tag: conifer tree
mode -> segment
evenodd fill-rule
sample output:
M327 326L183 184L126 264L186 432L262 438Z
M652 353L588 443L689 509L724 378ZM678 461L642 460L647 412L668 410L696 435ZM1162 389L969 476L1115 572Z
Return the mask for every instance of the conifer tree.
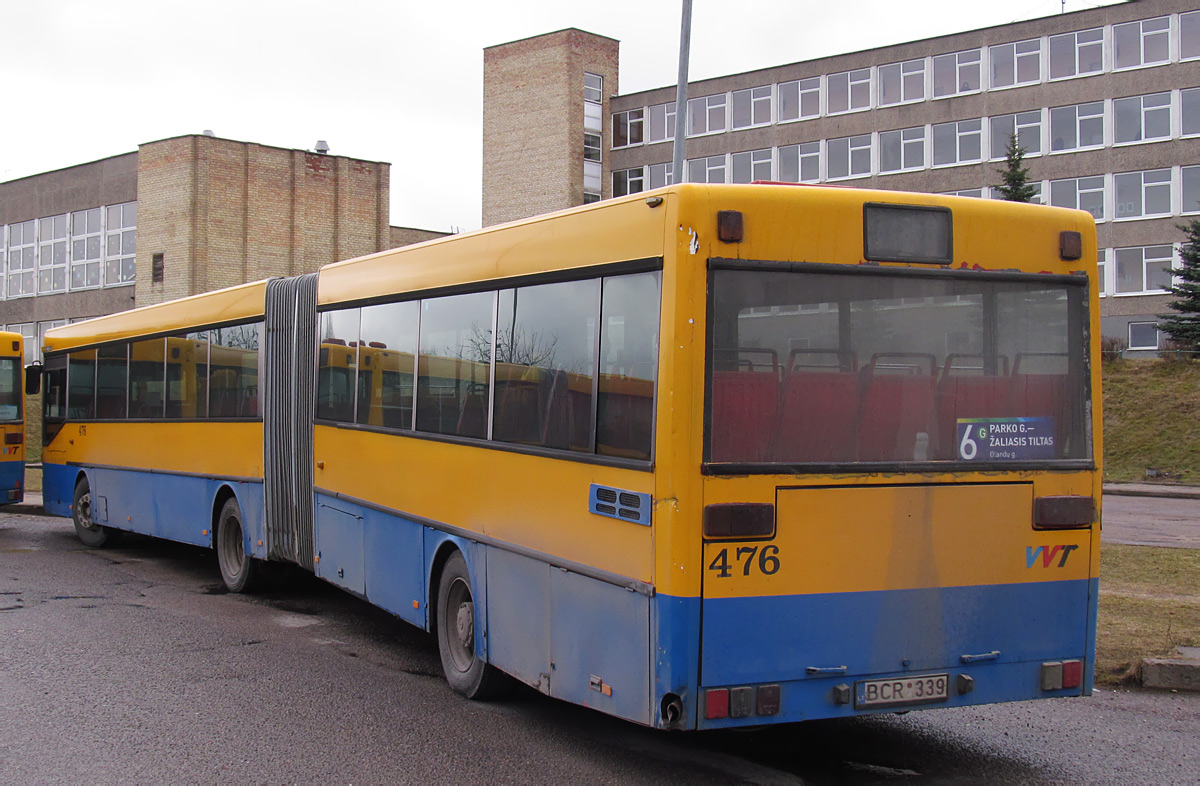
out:
M1176 225L1185 235L1180 254L1181 267L1172 270L1173 275L1180 280L1178 284L1167 287L1167 291L1175 297L1167 306L1176 313L1159 315L1159 329L1169 335L1172 341L1189 351L1200 351L1200 219L1193 219L1188 225Z
M1000 193L1004 200L1029 203L1037 193L1037 188L1028 182L1029 174L1028 168L1022 165L1025 149L1019 146L1015 131L1010 134L1006 149L1005 166L998 170L1003 182L995 187Z

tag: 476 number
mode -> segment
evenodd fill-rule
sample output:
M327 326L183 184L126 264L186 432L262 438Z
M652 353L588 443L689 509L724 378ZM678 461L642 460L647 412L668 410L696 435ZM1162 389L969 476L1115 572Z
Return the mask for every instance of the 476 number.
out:
M708 569L717 572L717 577L724 578L732 576L735 569L740 566L744 576L750 576L755 566L759 572L765 575L773 575L780 570L779 549L775 544L761 547L755 546L737 547L731 556L731 548L722 548L710 563Z

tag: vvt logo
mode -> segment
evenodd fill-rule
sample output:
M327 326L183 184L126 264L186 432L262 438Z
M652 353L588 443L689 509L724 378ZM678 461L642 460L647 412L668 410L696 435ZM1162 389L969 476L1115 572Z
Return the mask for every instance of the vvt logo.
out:
M1040 557L1042 567L1047 568L1051 567L1056 557L1061 556L1056 567L1064 567L1071 553L1079 547L1078 545L1056 545L1052 546L1026 546L1026 554L1027 568L1034 568Z

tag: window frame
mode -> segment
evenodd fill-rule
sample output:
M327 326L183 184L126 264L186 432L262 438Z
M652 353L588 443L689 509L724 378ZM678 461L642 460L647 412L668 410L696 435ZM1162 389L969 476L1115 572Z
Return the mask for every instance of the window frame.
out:
M1163 92L1120 97L1112 99L1112 143L1113 147L1168 141L1172 138L1173 121L1172 112L1172 90ZM1138 132L1140 138L1128 140L1120 140L1121 127L1120 120L1122 116L1118 105L1130 103L1137 101ZM1146 133L1151 115L1166 112L1166 131L1164 135L1149 137ZM1146 99L1156 99L1161 100L1165 98L1165 102L1147 106Z
M689 98L687 104L687 137L691 138L725 133L728 128L729 122L728 111L729 105L727 92L693 98ZM697 122L696 118L700 116L695 108L700 106L703 101L703 115L705 122L703 131L694 131ZM717 128L713 124L714 114L719 110L721 127Z
M738 130L761 127L771 125L773 121L774 99L774 90L772 84L731 91L729 109L731 130ZM749 110L749 122L738 125L738 110L739 98L749 103L745 108Z
M1133 351L1156 351L1160 349L1161 330L1157 322L1131 321L1127 325L1127 349ZM1135 326L1142 327L1150 324L1155 330L1155 344L1152 346L1135 346L1133 341L1134 329Z
M1174 215L1173 202L1174 179L1172 166L1155 169L1113 173L1113 221L1131 221L1164 218ZM1142 211L1135 215L1120 215L1121 182L1128 182L1132 175L1138 175L1138 194ZM1167 195L1167 207L1166 212L1146 213L1152 188L1157 196L1159 191L1165 191ZM1166 180L1158 179L1147 181L1146 175L1166 173Z
M973 48L945 54L935 55L931 58L932 85L930 99L934 100L978 93L983 91L982 48ZM938 93L938 78L939 64L944 68L948 61L953 58L954 89L950 92ZM975 87L962 89L964 69L970 70L973 66L974 72Z
M872 107L872 92L871 68L867 67L829 74L826 78L826 115L831 116L867 111ZM846 108L834 110L833 105L835 91L839 98L844 94ZM837 85L833 80L838 80Z
M1020 41L1016 41L988 46L989 84L989 90L1004 90L1029 85L1037 84L1043 81L1043 50L1041 37ZM996 79L996 62L995 51L1010 48L1012 52L1012 73L1013 81L1006 84L997 84ZM1022 61L1027 62L1032 59L1036 61L1036 76L1031 79L1020 79ZM1018 51L1021 46L1027 46L1024 52Z
M1057 154L1068 153L1085 150L1096 150L1104 148L1108 135L1105 100L1099 100L1084 103L1054 107L1049 108L1049 154ZM1064 110L1072 110L1074 145L1055 150L1055 123L1056 111L1061 118ZM1101 125L1100 136L1100 142L1086 145L1080 144L1084 122L1098 117ZM1098 106L1100 110L1095 114L1081 115L1080 108Z
M1105 44L1105 27L1098 27L1085 30L1073 31L1049 36L1047 42L1047 64L1046 77L1048 82L1087 77L1105 72L1108 56ZM1072 73L1054 76L1054 45L1056 40L1063 40L1071 38L1072 60ZM1100 66L1093 70L1082 71L1080 67L1082 52L1098 46L1100 53ZM1092 34L1096 36L1080 44L1080 36Z
M776 124L797 122L820 117L821 113L822 93L822 81L820 76L797 79L781 83L776 86ZM797 115L793 117L786 117L782 114L785 99L782 91L792 85L796 85L796 105ZM804 110L807 96L816 107L811 113L806 114Z
M945 123L932 124L930 132L930 168L940 168L975 164L983 162L983 118L970 118L962 120ZM955 161L947 163L939 163L937 159L938 143L937 128L954 127L954 143ZM976 139L980 154L974 158L962 158L964 142L969 140L973 135ZM978 124L977 129L963 128L964 124Z
M1170 16L1163 16L1114 24L1112 28L1112 70L1116 72L1169 64L1171 60L1171 25ZM1138 27L1137 34L1137 62L1129 65L1120 65L1118 61L1120 56L1118 37L1127 30L1131 30L1134 26ZM1147 61L1146 58L1151 39L1161 37L1166 50L1161 60ZM1147 29L1147 23L1160 23L1163 27Z
M928 157L926 149L928 137L925 125L879 132L878 146L879 154L878 174L885 174L925 170ZM900 167L893 169L885 169L884 162L885 136L890 140L893 136L899 140L899 155ZM920 151L920 162L916 164L910 164L906 163L911 151L919 147ZM908 132L920 132L919 140Z
M874 145L872 133L868 133L825 140L825 179L829 181L845 180L868 177L873 173L872 158L874 154ZM841 150L835 152L832 148L833 144L845 142L845 156L847 175L833 175L830 171L835 154L840 156ZM855 170L856 152L857 160L861 162L865 157L867 165L865 170Z
M928 71L925 58L917 58L904 61L900 61L879 66L876 70L877 75L876 84L876 105L880 107L901 105L921 102L925 100L927 89L926 83ZM893 101L885 100L884 84L887 77L894 70L900 98ZM913 84L919 84L919 95L909 95L909 87ZM919 66L909 70L905 70L911 66Z
M612 127L612 142L611 149L615 150L644 145L645 136L645 108L641 107L613 113L611 117ZM617 140L622 137L627 141L623 144L618 144ZM635 128L637 140L633 141Z

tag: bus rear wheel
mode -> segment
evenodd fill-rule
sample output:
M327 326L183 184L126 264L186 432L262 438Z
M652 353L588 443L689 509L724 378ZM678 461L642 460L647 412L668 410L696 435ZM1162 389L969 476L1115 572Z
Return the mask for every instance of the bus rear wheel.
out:
M85 477L77 484L74 495L72 509L73 524L77 535L81 542L90 547L99 548L112 545L117 540L117 531L95 523L93 519L92 500L88 481Z
M258 561L246 552L240 507L234 497L225 502L220 512L216 534L216 548L222 579L229 591L235 593L244 593L252 591L257 582L259 571Z
M440 658L447 682L453 690L470 699L485 699L496 695L502 686L503 675L476 654L475 639L475 607L468 568L461 552L455 551L447 560L439 581L436 627Z

